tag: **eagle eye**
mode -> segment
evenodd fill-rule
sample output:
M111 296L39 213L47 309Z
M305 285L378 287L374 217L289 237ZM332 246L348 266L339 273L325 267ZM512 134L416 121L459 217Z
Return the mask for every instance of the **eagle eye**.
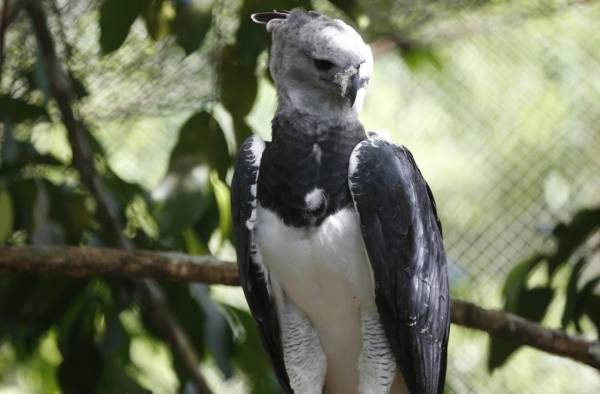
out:
M333 68L335 65L334 63L328 60L322 59L313 59L316 68L321 71L327 71Z

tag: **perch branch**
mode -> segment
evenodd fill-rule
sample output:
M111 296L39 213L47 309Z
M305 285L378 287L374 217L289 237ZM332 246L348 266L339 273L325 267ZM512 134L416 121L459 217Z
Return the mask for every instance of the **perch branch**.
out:
M40 50L41 57L45 64L46 76L50 84L51 93L58 106L71 148L73 157L73 164L96 203L96 216L104 231L112 236L114 244L127 252L133 249L131 242L124 235L117 204L106 189L94 166L93 154L88 141L84 124L77 117L72 106L73 93L68 76L58 58L53 37L48 27L46 15L40 0L32 0L26 6ZM160 287L152 279L145 279L136 283L143 297L144 302L151 313L152 322L159 329L170 344L176 357L181 359L200 393L211 393L199 369L200 360L186 334L170 312L169 307Z
M126 251L118 249L86 247L46 247L29 246L25 247L0 247L0 271L11 272L26 272L40 274L54 274L73 277L85 277L100 275L138 279L149 278L164 279L183 282L200 282L211 284L239 285L237 266L231 262L225 262L211 256L194 256L178 253L139 251Z
M51 247L0 247L0 271L17 273L50 274L81 277L85 276L106 275L133 278L151 277L182 282L203 282L213 284L238 285L239 281L236 267L233 263L223 261L211 256L196 257L183 254L145 251L127 251L97 248ZM490 335L578 361L600 370L600 342L575 337L558 330L546 328L539 324L502 311L485 309L462 300L452 300L451 317L454 324L486 332Z
M484 331L491 336L511 341L556 355L569 358L588 365L600 370L600 341L593 341L569 335L562 331L554 329L550 329L516 315L498 310L485 309L468 302L453 299L451 307L451 319L454 324Z

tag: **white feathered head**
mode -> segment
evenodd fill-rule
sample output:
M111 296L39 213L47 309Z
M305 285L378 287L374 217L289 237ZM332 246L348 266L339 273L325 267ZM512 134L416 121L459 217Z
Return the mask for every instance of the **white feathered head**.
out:
M373 60L370 48L354 29L339 19L334 19L316 12L294 9L289 12L278 11L252 14L252 20L258 23L265 24L266 28L272 35L272 47L269 67L273 78L277 86L280 101L306 110L310 112L348 108L353 108L356 112L360 111L368 83L372 73Z

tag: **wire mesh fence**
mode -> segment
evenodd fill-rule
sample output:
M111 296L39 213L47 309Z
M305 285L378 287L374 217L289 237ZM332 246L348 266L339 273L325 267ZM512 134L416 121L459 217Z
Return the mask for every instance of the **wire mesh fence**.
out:
M375 43L375 73L362 119L368 129L387 132L411 150L435 194L443 223L453 294L487 307L501 307L500 290L505 276L513 266L539 248L546 247L550 224L567 218L580 207L600 205L600 3L591 1L567 2L514 2L483 8L478 2L457 12L434 1L418 15L431 21L410 36L428 44L427 51L414 58L400 55L397 50ZM89 94L78 107L106 148L112 166L124 179L135 180L150 190L160 182L180 126L191 112L210 105L228 130L230 121L216 103L215 50L231 39L235 24L214 32L201 50L187 57L169 39L156 44L148 40L141 20L135 23L124 47L109 56L98 56L98 3L93 1L59 1L50 23L55 35L64 35L72 47L61 47L76 75L83 80ZM518 353L506 366L490 375L486 370L487 340L485 336L454 327L451 340L448 379L450 393L600 393L600 375L570 361L525 350ZM276 104L273 88L267 77L261 77L258 99L248 120L254 131L268 138L270 119ZM31 58L35 48L24 27L10 32L9 40L22 40L23 46L9 48L2 88L19 92L19 84L11 85L11 70ZM51 130L52 137L45 137L48 149L59 149L62 130ZM387 16L408 11L404 2L395 2ZM551 312L546 324L558 326L557 316ZM373 16L362 24L379 23Z

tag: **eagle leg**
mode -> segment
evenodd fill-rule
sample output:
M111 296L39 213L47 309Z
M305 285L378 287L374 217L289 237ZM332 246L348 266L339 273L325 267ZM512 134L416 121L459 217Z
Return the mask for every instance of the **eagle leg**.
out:
M396 373L396 365L393 354L388 342L383 326L380 321L377 311L364 311L361 315L362 350L359 359L359 369L360 373L359 394L385 394L389 393Z
M291 301L286 300L281 313L283 350L285 363L291 386L295 393L310 394L322 394L327 367L327 361L317 333L304 313L297 308Z

